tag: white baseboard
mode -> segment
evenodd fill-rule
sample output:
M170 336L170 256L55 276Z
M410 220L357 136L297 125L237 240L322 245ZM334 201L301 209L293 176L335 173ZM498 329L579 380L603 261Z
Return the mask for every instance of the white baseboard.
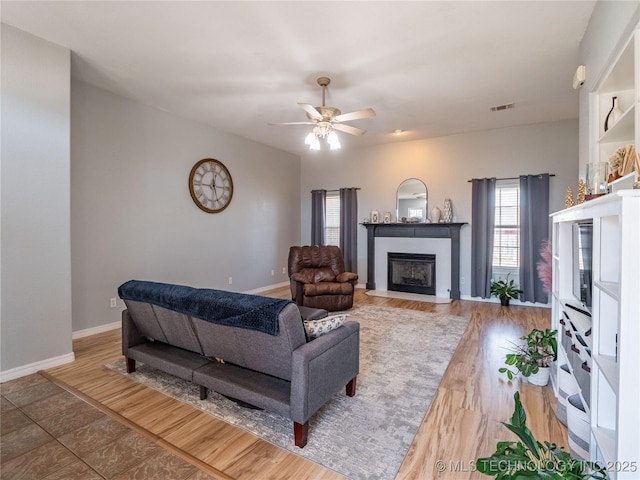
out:
M259 287L259 288L243 292L243 293L250 294L256 294L282 287L289 286L290 282L288 281L263 287Z
M72 338L73 340L104 332L121 328L121 322L114 322L107 324L98 326L73 332L72 333Z
M544 303L524 302L520 302L522 301L512 299L510 302L510 305L524 306L528 307L532 307L551 308L551 303L542 304ZM461 299L465 300L469 300L481 302L492 303L500 303L500 299L492 297L487 299L479 297L474 297L467 295L461 295Z
M41 370L55 367L75 361L75 356L73 352L71 353L36 362L9 370L0 372L0 382L4 382L12 380L35 373Z

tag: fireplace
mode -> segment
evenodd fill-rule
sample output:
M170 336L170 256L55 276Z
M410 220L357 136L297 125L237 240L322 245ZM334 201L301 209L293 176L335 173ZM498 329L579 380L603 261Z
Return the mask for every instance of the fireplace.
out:
M376 290L376 239L390 240L403 239L420 241L422 239L449 239L450 249L450 256L444 261L449 267L450 277L445 279L445 284L450 284L449 295L451 299L460 299L460 230L467 223L420 223L406 224L400 223L380 224L364 223L363 225L367 230L367 277L366 288L370 290ZM384 263L384 255L377 262ZM441 274L439 282L443 282Z
M388 276L387 289L393 291L435 295L436 293L436 255L430 254L400 253L391 252L387 252L387 272Z

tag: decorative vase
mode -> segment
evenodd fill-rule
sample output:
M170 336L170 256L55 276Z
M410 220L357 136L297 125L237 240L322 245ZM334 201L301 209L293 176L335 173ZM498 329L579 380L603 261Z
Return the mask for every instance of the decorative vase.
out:
M441 218L442 213L440 209L436 206L434 206L431 210L430 215L430 219L432 223L439 223Z
M453 217L452 204L451 199L447 198L444 201L444 205L442 214L443 222L446 223L451 223L453 219Z
M376 210L372 210L371 213L371 223L377 224L380 220L379 216L379 212Z
M529 383L540 386L547 386L550 376L550 367L539 367L538 373L532 374L527 378Z
M391 212L387 211L386 211L383 216L383 223L387 224L392 223L392 216Z
M612 106L605 119L604 129L605 133L611 127L620 119L624 112L619 106L617 97L612 97Z

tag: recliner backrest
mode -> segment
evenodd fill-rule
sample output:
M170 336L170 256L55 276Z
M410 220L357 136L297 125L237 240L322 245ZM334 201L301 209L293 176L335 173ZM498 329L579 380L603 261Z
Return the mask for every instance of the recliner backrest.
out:
M339 247L333 245L319 246L291 246L289 254L288 263L289 275L296 273L304 269L315 268L330 268L335 276L345 271L343 256Z

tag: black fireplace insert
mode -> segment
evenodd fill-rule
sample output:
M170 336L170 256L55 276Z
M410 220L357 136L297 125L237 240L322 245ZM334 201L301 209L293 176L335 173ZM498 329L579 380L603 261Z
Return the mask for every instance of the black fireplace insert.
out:
M398 253L394 252L388 252L387 257L388 261L387 270L388 274L387 289L393 291L434 295L436 294L436 255L432 254Z

